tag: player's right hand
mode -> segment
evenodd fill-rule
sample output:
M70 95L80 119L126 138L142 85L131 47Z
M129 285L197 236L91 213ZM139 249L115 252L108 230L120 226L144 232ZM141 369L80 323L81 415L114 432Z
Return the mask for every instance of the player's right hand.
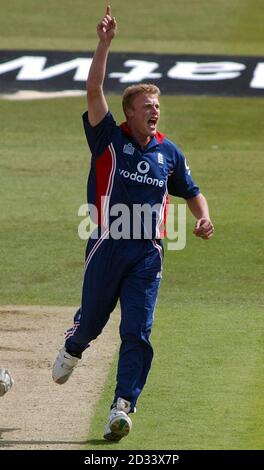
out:
M206 240L207 240L213 236L214 232L214 227L210 219L205 217L201 218L202 219L197 220L193 233L198 237L200 237Z
M111 11L111 7L109 4L106 9L106 12L104 17L97 26L97 33L100 40L110 43L111 41L114 37L116 33L117 29L117 24L115 18L112 16Z

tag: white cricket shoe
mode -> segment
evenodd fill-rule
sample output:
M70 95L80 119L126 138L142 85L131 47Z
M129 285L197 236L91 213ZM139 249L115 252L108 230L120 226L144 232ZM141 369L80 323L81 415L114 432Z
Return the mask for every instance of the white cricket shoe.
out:
M7 369L0 369L0 397L4 395L12 387L14 383L14 381L11 376Z
M122 438L128 435L132 427L132 422L128 415L131 407L129 402L126 400L118 397L116 405L111 409L107 424L104 431L104 439L111 441L118 441Z
M63 347L59 352L59 353L55 360L52 371L52 377L54 381L55 382L59 384L64 384L69 378L72 373L74 368L77 364L79 359L67 353L65 347Z

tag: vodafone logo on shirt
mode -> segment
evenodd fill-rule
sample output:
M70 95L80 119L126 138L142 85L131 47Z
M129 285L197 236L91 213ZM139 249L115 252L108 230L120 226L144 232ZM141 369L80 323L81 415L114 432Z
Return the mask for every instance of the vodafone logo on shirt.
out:
M140 183L162 188L164 185L164 181L157 178L153 178L148 175L149 169L150 171L150 166L148 162L144 161L140 161L137 165L137 171L135 172L129 172L128 170L120 169L119 170L120 175L124 178L133 181Z
M142 174L148 173L150 168L150 166L148 162L142 161L140 162L139 162L137 166L137 170Z

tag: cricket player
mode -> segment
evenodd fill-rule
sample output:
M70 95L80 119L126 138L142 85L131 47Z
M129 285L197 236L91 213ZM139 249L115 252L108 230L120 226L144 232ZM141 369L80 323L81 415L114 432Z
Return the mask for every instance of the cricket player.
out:
M121 308L120 336L121 342L117 372L117 382L109 417L104 432L104 438L111 441L118 441L129 433L132 426L131 413L135 412L137 400L144 387L152 363L153 351L150 339L154 311L161 279L163 254L162 239L164 235L164 222L169 193L184 198L196 221L194 231L195 235L207 240L213 235L214 228L210 219L207 202L190 175L190 170L181 151L157 129L160 116L159 89L153 84L132 85L125 90L123 96L123 108L126 120L123 124L117 125L109 109L103 90L107 60L111 42L116 34L117 24L109 5L104 16L96 28L99 40L88 75L87 84L88 111L83 116L84 131L92 154L91 167L88 180L88 199L91 215L99 225L96 234L90 237L87 246L81 306L75 314L73 327L67 332L64 347L60 350L53 367L53 380L59 384L65 383L80 359L83 352L102 331L119 299ZM124 216L120 227L120 212Z

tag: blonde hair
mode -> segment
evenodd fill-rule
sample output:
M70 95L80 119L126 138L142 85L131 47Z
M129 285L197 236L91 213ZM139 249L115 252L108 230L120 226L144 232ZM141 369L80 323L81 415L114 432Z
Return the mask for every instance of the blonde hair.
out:
M145 93L146 94L150 94L159 96L161 94L160 90L156 85L152 84L140 84L136 85L133 85L126 88L123 93L122 104L124 112L126 116L126 109L132 107L133 103L134 100L137 95Z

